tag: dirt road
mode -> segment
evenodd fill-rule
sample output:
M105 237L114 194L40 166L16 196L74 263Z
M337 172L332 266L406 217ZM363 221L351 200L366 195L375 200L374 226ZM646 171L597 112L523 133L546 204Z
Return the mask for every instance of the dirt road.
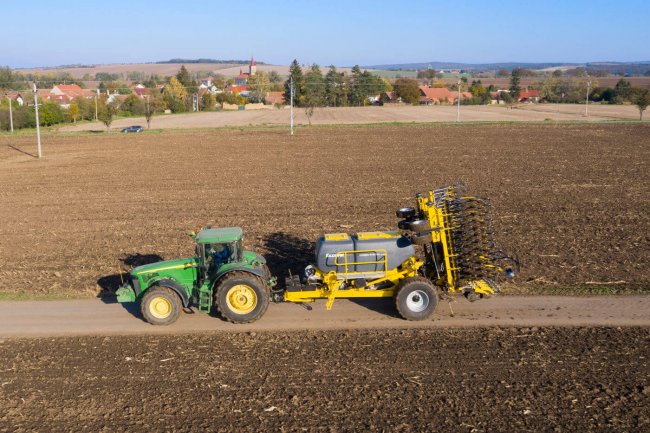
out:
M499 326L650 326L650 296L591 297L544 296L502 296L469 304L463 297L452 303L441 302L432 319L425 322L408 322L397 317L390 301L376 301L355 302L337 299L332 310L327 313L323 302L314 303L311 311L297 304L272 304L264 317L257 322L246 325L233 325L218 318L199 314L183 314L176 323L168 327L154 327L141 320L137 305L129 304L104 303L100 300L88 300L0 302L0 337L36 337L97 335L152 334L176 334L186 332L225 331L289 331L293 330L395 328L443 328Z

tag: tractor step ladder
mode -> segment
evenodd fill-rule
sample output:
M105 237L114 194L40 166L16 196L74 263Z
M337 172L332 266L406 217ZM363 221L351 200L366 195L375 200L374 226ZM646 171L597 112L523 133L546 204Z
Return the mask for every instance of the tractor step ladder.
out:
M198 309L200 312L209 314L212 306L212 291L209 285L204 284L198 288Z

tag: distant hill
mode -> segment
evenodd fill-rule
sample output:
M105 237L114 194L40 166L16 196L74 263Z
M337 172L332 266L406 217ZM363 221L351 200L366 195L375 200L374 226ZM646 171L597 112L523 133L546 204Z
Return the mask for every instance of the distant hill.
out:
M438 70L453 69L474 70L478 70L482 71L502 69L511 70L515 68L542 69L556 66L573 67L582 66L585 64L571 63L562 63L558 62L540 63L513 62L497 63L474 64L470 63L429 61L431 62L380 65L366 66L364 68L371 69L398 70L421 70L430 68Z
M193 59L189 59L176 58L165 61L153 62L156 64L246 64L246 65L250 63L250 60L221 60L205 58ZM264 62L260 62L256 60L255 63L262 65L267 64Z
M592 62L585 64L584 68L588 71L593 70L605 71L611 74L625 75L629 75L633 76L638 75L650 75L650 61L641 61L637 62Z
M438 70L454 69L455 70L482 71L491 71L500 69L504 69L510 71L515 68L538 69L563 68L579 68L587 70L604 70L613 73L628 73L635 74L644 73L650 69L650 61L628 62L600 62L578 63L554 62L535 63L519 62L487 63L481 64L430 61L429 62L398 64L372 65L363 67L367 69L396 70L421 70L430 68Z

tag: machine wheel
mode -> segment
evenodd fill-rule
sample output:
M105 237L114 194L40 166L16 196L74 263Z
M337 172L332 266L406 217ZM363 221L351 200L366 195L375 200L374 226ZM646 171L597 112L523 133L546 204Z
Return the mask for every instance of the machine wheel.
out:
M218 310L225 319L233 323L249 323L258 320L266 311L268 307L270 296L269 291L264 281L259 277L251 273L235 271L228 274L220 281L215 291L215 303Z
M438 294L431 282L424 278L418 277L404 279L399 285L394 298L397 311L404 319L413 321L424 320L431 316L435 309L438 303Z
M171 289L163 287L152 287L146 291L141 301L141 311L142 315L146 321L153 325L169 325L173 323L177 320L182 308L179 296Z

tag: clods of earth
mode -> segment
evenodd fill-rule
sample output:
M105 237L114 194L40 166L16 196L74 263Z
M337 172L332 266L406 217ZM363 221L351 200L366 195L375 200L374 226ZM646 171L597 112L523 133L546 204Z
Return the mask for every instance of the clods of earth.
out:
M650 328L566 328L509 328L435 329L213 333L206 335L50 338L5 340L0 343L0 432L53 431L126 431L131 432L172 431L432 431L481 432L650 431Z

